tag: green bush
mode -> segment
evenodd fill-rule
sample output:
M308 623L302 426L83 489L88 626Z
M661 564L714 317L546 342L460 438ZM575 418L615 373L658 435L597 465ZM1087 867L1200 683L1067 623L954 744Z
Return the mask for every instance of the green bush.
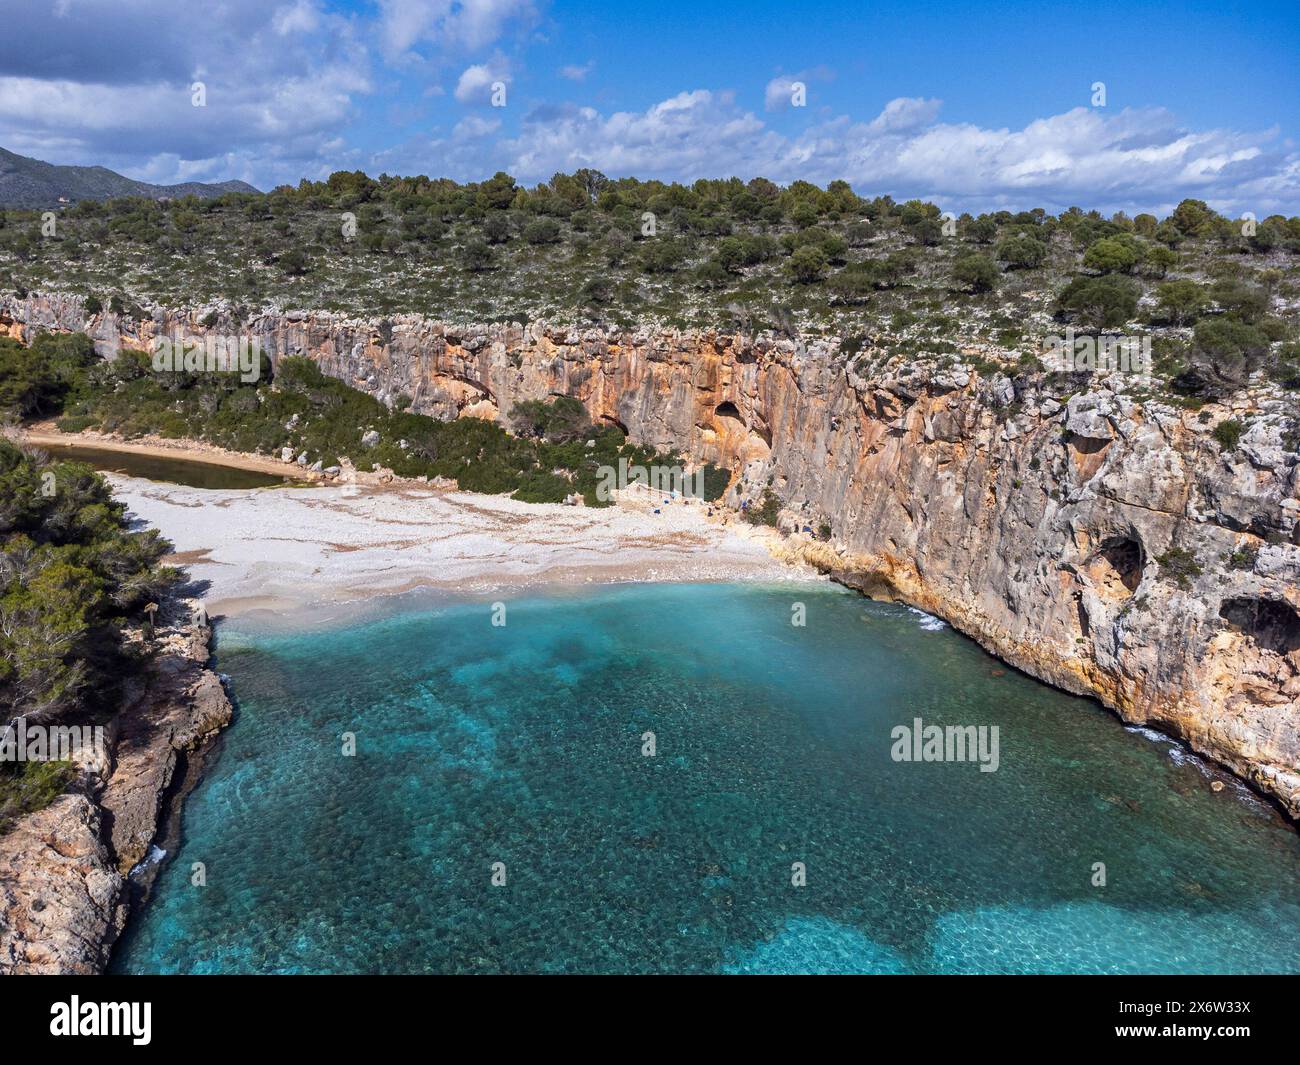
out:
M1213 433L1214 438L1225 452L1230 452L1236 449L1246 428L1245 424L1235 419L1226 419L1215 426Z
M1157 558L1161 575L1177 584L1181 589L1190 589L1191 579L1200 575L1203 571L1192 552L1175 546Z

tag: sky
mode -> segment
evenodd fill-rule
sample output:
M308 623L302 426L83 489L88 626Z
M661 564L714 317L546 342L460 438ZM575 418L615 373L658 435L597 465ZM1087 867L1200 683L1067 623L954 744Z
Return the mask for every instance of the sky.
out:
M617 176L676 180L764 176L780 182L848 180L859 194L928 199L956 212L1040 207L1166 212L1184 197L1201 198L1226 214L1300 214L1300 0L1131 3L998 0L915 3L652 0L0 0L0 148L58 163L104 166L158 183L243 179L263 189L344 170L481 180L502 169L529 185L586 166Z

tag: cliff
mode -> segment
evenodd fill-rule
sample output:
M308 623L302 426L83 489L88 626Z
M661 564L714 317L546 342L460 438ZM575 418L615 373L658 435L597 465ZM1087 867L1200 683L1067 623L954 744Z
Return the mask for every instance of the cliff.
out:
M81 765L76 787L45 808L24 817L0 838L0 974L91 974L101 972L136 900L146 893L157 864L145 861L154 842L174 836L182 799L197 777L198 760L209 740L232 719L232 707L215 673L207 667L210 629L205 618L190 618L187 604L172 601L160 612L153 672L111 724L107 764Z
M223 311L161 311L145 322L86 316L77 297L0 298L0 328L86 330L107 356L124 346L146 347L158 332L252 334L271 357L305 354L329 374L387 401L409 395L414 410L438 417L506 417L517 401L564 394L581 399L595 420L619 424L634 440L735 469L729 499L755 498L769 485L782 501L786 528L832 526L830 545L794 536L790 548L871 596L897 598L939 615L1013 665L1069 691L1094 695L1127 721L1157 725L1241 775L1300 817L1300 567L1295 404L1282 393L1261 387L1194 412L1151 398L1122 376L1077 376L1064 388L1041 376L978 376L958 357L943 363L847 354L835 338L803 345L779 337L563 328L539 322L462 328L409 316L376 323L303 312L267 314L236 324ZM1217 443L1212 430L1228 418L1250 423L1234 448Z

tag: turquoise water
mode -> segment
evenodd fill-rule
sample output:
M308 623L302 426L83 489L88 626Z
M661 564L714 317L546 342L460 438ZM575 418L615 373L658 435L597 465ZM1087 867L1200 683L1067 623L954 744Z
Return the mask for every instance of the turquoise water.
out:
M1205 769L1175 746L1126 729L1094 703L1062 695L1004 667L962 637L915 612L820 586L634 585L509 601L505 627L493 627L491 603L394 603L366 619L295 632L235 621L220 628L218 668L230 675L240 713L185 811L184 840L115 956L122 972L1153 972L1300 971L1300 838L1271 811L1232 786L1213 794ZM919 716L927 723L999 726L1000 768L985 774L974 763L893 762L890 730ZM192 863L204 862L207 886L191 886ZM792 863L804 862L807 886L792 886ZM795 601L806 604L806 626L790 624ZM343 733L356 733L356 756L342 755ZM1095 862L1106 864L1106 887L1092 886ZM655 733L656 756L641 753L645 732ZM505 863L505 885L491 884L496 863Z

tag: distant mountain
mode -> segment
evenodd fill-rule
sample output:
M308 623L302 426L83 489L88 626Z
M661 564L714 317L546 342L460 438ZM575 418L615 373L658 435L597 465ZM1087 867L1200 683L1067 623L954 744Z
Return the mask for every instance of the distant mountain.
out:
M214 198L230 192L259 192L256 188L243 181L212 183L189 182L173 185L160 185L134 180L100 166L89 167L56 165L18 155L0 148L0 208L42 209L83 200L105 200L119 197L176 198L191 195L202 198Z

